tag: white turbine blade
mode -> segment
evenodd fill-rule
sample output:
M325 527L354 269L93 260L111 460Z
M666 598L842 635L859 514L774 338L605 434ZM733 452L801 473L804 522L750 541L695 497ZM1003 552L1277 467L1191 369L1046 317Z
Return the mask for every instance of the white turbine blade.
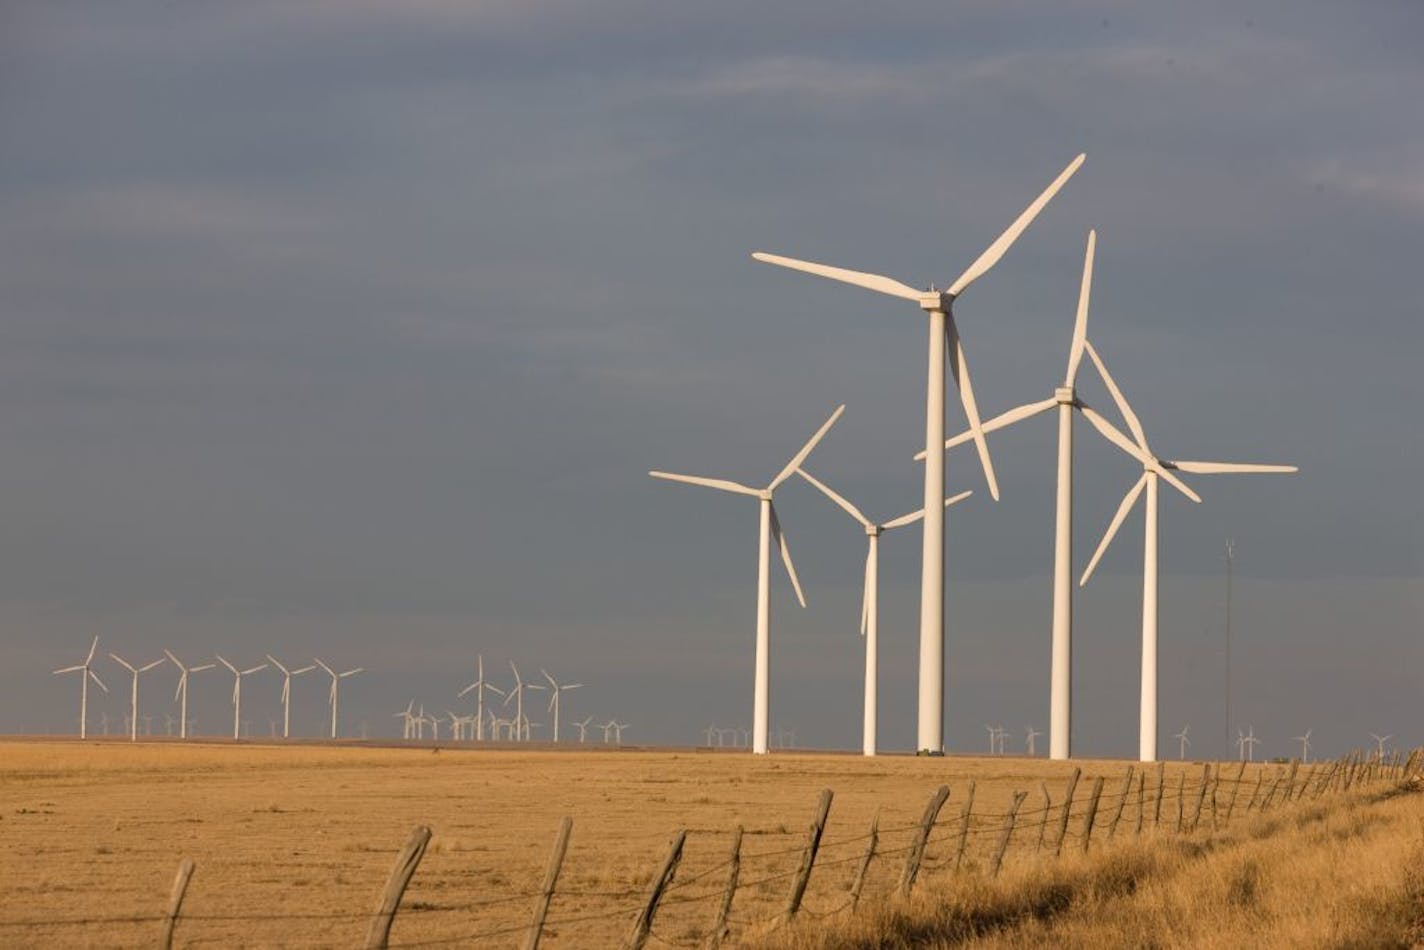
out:
M1173 461L1163 462L1168 466L1185 472L1198 474L1239 473L1292 473L1300 471L1297 466L1292 465L1191 461Z
M1086 342L1086 330L1095 253L1096 231L1090 229L1087 241L1077 312L1064 385L1069 388L1073 386Z
M1188 486L1178 478L1159 464L1153 463L1152 469L1169 484L1195 503L1201 503L1201 498Z
M1102 539L1092 559L1080 580L1080 586L1084 586L1092 574L1103 554L1146 485L1147 476L1145 472L1124 498Z
M778 546L785 566L800 605L806 608L806 602L789 551L786 539L781 527L775 507L771 504L770 509L771 530L774 539Z
M265 654L268 661L276 668L284 674L290 675L289 670L278 661L270 654Z
M561 687L565 691L580 688L582 688L584 684L578 683L574 683L570 684L567 684Z
M918 521L923 517L924 513L923 509L919 509L886 522L879 527L886 531L905 526ZM946 498L943 505L947 508L969 497L973 494L971 489Z
M186 672L191 673L203 671L215 668L215 664L202 664L204 665L195 666L187 669Z
M652 477L702 486L737 493L760 497L760 492L756 489L728 480L683 475L659 471L649 471Z
M478 687L481 684L477 681L470 684L466 687L458 692L457 697L462 697Z
M290 678L284 678L283 687L281 693L281 700L284 704L288 701L290 689Z
M139 673L148 671L166 662L166 659L160 659L152 662L142 667L137 671Z
M803 469L797 469L798 473L830 499L838 505L852 517L866 527L873 527L872 523L857 507Z
M846 406L842 404L836 408L828 419L791 459L786 466L767 487L767 491L773 491L796 471L842 414Z
M111 658L131 672L136 672L134 667L125 660L112 652L109 654Z
M1144 465L1156 465L1154 458L1146 452L1095 410L1085 404L1080 403L1078 408L1095 428L1107 439L1126 453Z
M780 256L763 252L755 252L751 255L756 260L844 282L877 292L910 300L917 301L923 296L922 292L889 277Z
M871 589L871 553L868 549L865 565L860 630L861 636L866 636L868 632L869 604Z
M553 686L556 691L559 688L558 683L554 679L544 668L540 668L540 672L549 682Z
M947 313L948 336L947 341L950 351L950 361L952 374L958 386L962 402L969 425L969 429L973 436L991 496L995 501L999 499L999 489L972 388L964 349L953 317Z
M315 665L309 665L290 671L290 675L293 676L300 675L317 669Z
M240 671L242 675L249 675L266 668L267 664L265 663L258 666Z
M947 292L956 297L973 282L993 267L1032 222L1045 206L1078 169L1085 159L1085 154L1079 154L1060 174L1025 210L994 243L989 246L980 256L953 284Z
M334 677L336 676L335 672L319 658L313 658L314 663L329 674Z
M83 665L87 666L92 662L97 646L98 637L96 635L92 640L90 649Z
M184 669L183 665L172 652L165 648L163 651L168 659L181 670Z
M175 703L181 695L189 673L185 670L180 675L179 680L175 689L174 699Z
M364 668L360 668L358 667L344 672L340 674L340 678L343 678L351 676L364 672Z
M223 657L215 654L215 658L232 672L237 673L237 669Z
M86 667L83 665L77 665L60 669L53 671L53 675L56 675L71 672L84 670Z
M87 675L102 689L107 693L108 691L107 687L92 669L87 670Z
M495 693L502 696L506 695L506 692L499 688L492 685L486 684L484 688L487 690Z
M1090 341L1085 340L1085 347L1129 428L1143 452L1151 453L1141 423Z
M1057 405L1057 398L1051 398L1023 405L1007 411L982 424L983 433L988 434L1048 410ZM973 430L967 430L946 440L944 447L947 450L970 441L974 438ZM914 456L914 460L921 461L926 458L926 452L922 450Z

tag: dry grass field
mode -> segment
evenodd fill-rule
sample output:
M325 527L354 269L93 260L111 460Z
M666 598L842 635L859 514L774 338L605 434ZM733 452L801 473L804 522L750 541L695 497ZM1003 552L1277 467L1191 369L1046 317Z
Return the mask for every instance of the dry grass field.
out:
M435 836L407 892L392 934L392 945L519 945L561 816L574 816L573 834L546 928L545 947L617 947L676 828L689 831L675 887L659 912L653 945L695 946L705 937L723 886L731 830L744 825L742 884L733 907L734 935L755 942L802 946L958 945L971 938L999 945L1087 942L1140 945L1141 932L1127 924L1149 900L1155 920L1183 926L1199 903L1227 901L1236 918L1259 921L1253 903L1284 890L1311 906L1336 869L1349 865L1379 902L1421 847L1417 797L1304 803L1187 838L1130 835L1129 815L1113 847L1051 863L1036 853L1043 820L1041 782L1057 797L1071 767L1042 760L778 754L763 758L705 751L541 750L128 742L0 741L0 946L151 946L179 859L191 856L197 867L176 936L178 946L359 946L395 854L416 824L429 824ZM1030 791L1000 881L948 871L955 836L949 827L932 837L918 898L886 918L876 910L895 881L914 824L937 785L952 788L941 818L958 816L969 780L975 781L975 824L966 864L971 871L985 863L1014 789ZM821 788L836 791L822 850L798 928L766 935L753 924L779 911ZM1012 925L936 926L948 899L1002 901L1013 893L1027 901ZM877 812L884 855L872 865L861 910L849 925L840 909ZM1104 775L1116 790L1126 764L1080 761L1086 777ZM1107 939L1087 936L1103 921L1116 921ZM1034 894L1050 894L1054 914L1042 914ZM1202 848L1214 849L1229 861L1202 860ZM1295 936L1320 924L1304 914ZM1249 943L1273 943L1259 926ZM1132 881L1119 893L1101 881ZM1185 937L1161 945L1202 945ZM1179 767L1195 780L1200 765ZM1176 819L1170 798L1163 824Z

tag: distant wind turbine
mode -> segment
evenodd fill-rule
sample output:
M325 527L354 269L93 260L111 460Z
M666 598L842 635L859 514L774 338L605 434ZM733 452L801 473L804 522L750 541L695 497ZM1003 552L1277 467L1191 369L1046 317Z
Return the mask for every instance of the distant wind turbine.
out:
M81 664L55 670L52 675L57 675L74 672L81 672L81 713L79 721L79 732L81 740L87 737L87 700L88 684L91 679L107 694L107 687L93 671L91 665L97 646L97 635L93 640L85 660Z
M240 700L242 678L266 668L266 663L244 670L240 670L220 655L216 655L216 659L233 673L235 678L232 696L234 711L233 738L237 739L241 738Z
M185 739L189 736L189 720L187 715L188 699L188 688L190 674L216 668L214 664L210 663L190 667L186 666L170 651L165 648L164 652L167 657L180 671L180 675L174 697L180 704L180 738Z
M1302 735L1293 739L1302 743L1302 762L1307 763L1310 761L1309 756L1311 747L1310 738L1313 730L1309 729Z
M459 692L457 696L462 697L472 691L476 691L477 703L477 709L475 722L476 730L475 738L479 741L483 741L485 737L484 731L485 715L484 693L487 689L502 696L506 695L504 691L486 682L483 671L482 654L477 656L477 679ZM499 736L495 735L493 739L497 740Z
M552 742L559 742L560 700L560 696L563 691L581 688L583 684L579 683L565 684L560 684L542 667L539 672L549 681L551 693L548 709L552 714L553 735Z
M339 674L326 664L319 658L313 658L315 664L323 669L331 678L331 685L329 695L331 714L331 726L330 737L334 739L338 738L338 716L339 682L343 679L364 672L364 668L359 667L339 673Z
M586 731L593 719L593 716L589 716L582 720L573 724L579 731L579 742L584 743L586 736Z
M1026 747L1027 755L1031 757L1036 755L1035 741L1036 737L1042 735L1042 732L1033 728L1031 725L1026 728Z
M515 679L515 686L511 689L506 697L504 705L508 705L511 700L515 701L515 721L516 741L528 741L529 737L527 729L528 721L523 712L522 707L523 694L525 689L545 689L543 685L531 682L525 682L513 661L508 661Z
M1254 726L1248 726L1247 732L1243 733L1238 729L1238 748L1242 757L1249 761L1254 761L1254 749L1256 745L1260 740L1254 736Z
M1384 758L1384 750L1385 744L1394 737L1392 734L1383 736L1377 735L1373 733L1369 733L1372 738L1377 742L1377 761L1383 762Z
M136 668L125 659L111 652L110 657L130 672L132 676L131 695L131 709L129 717L130 725L130 741L136 741L138 730L138 721L140 717L138 711L138 683L140 674L152 670L166 661L161 658L151 662L142 667Z
M289 669L277 660L269 653L266 657L272 665L283 674L283 685L281 693L281 700L283 707L283 717L282 738L289 738L291 680L294 676L301 675L316 669L316 665L309 665L295 669Z
M1191 744L1188 736L1189 724L1184 727L1182 731L1173 736L1179 741L1179 760L1185 759L1185 750Z

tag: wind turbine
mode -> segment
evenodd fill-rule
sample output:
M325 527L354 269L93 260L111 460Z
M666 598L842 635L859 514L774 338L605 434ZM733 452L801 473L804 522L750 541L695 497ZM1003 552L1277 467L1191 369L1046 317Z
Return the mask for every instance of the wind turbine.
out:
M770 618L769 588L770 574L770 546L773 538L777 544L797 598L803 609L806 603L773 502L773 492L797 470L844 411L842 404L791 459L787 464L765 488L757 489L733 481L650 471L653 477L708 487L758 498L760 503L756 640L755 653L753 730L753 753L765 754L768 748L769 696L769 640Z
M234 719L233 738L239 740L241 723L240 714L240 698L242 677L259 671L266 668L266 663L247 669L239 671L234 665L218 654L215 658L233 673L235 678L232 697L234 706Z
M1377 761L1383 762L1384 758L1384 747L1386 742L1393 738L1392 734L1383 736L1377 735L1373 733L1369 733L1377 744Z
M484 741L484 691L487 689L505 697L505 692L485 682L483 670L482 654L477 656L478 675L477 680L467 686L457 694L461 698L472 690L476 690L477 700L476 729L476 740Z
M579 743L584 743L586 736L586 731L594 717L590 715L584 720L573 724L579 731Z
M1143 464L1143 474L1123 499L1079 583L1084 586L1124 520L1145 490L1145 523L1139 756L1141 761L1155 761L1157 757L1157 682L1158 604L1157 591L1158 569L1157 533L1158 521L1158 479L1164 480L1194 502L1200 503L1201 498L1176 476L1173 471L1200 474L1238 473L1287 473L1299 471L1296 466L1243 463L1189 461L1169 461L1156 456L1149 447L1141 423L1090 341L1085 341L1085 348L1134 437L1135 442L1127 440L1114 428L1101 428L1102 432L1123 451Z
M1311 747L1310 738L1313 730L1309 729L1303 735L1294 737L1294 741L1298 741L1302 743L1302 763L1309 763L1309 755Z
M340 680L364 672L364 668L358 667L338 674L319 658L313 658L315 664L329 674L332 680L329 694L331 711L331 738L335 740L338 736L338 687Z
M130 741L136 741L138 730L138 686L139 674L149 671L166 662L161 658L137 669L126 660L114 653L110 652L111 658L130 672L132 676L130 722L131 726L130 733Z
M290 670L274 658L271 654L266 654L267 658L271 664L283 674L284 679L281 697L283 708L283 725L282 738L289 739L290 703L290 695L291 681L294 676L301 675L316 669L316 665L309 665L294 670Z
M580 683L566 684L560 684L545 670L541 667L540 672L548 680L551 690L551 696L548 708L552 713L553 719L553 729L552 742L559 742L559 728L560 698L562 691L580 688L584 685Z
M188 686L190 674L215 668L215 664L206 664L190 667L186 666L170 651L165 648L164 652L169 660L181 671L175 694L175 701L180 701L180 739L188 738L189 721L187 716L188 694Z
M80 739L87 738L87 698L88 684L91 679L107 694L107 687L93 671L91 665L97 646L97 635L91 643L91 647L83 663L53 671L53 676L73 672L81 672L81 696Z
M997 745L998 735L997 728L986 724L985 727L989 734L989 754L993 755L997 753Z
M1184 727L1182 731L1173 736L1179 741L1179 760L1185 759L1185 749L1191 744L1188 736L1189 724Z
M920 629L919 696L917 750L937 754L943 752L944 604L944 513L939 504L945 493L944 453L939 449L945 439L945 351L952 351L951 369L973 435L992 498L999 499L998 487L970 381L965 353L951 309L958 296L997 263L1044 207L1078 169L1086 157L1080 153L1067 167L947 290L918 290L892 278L759 252L752 254L757 260L852 284L869 290L911 301L928 314L929 324L925 446L927 453L923 498L924 519Z
M1027 755L1031 757L1036 755L1035 741L1036 737L1042 735L1042 732L1033 728L1032 726L1028 726L1026 730L1026 745Z
M805 470L798 468L799 474L863 526L868 542L868 550L865 567L860 632L865 638L864 701L863 716L863 755L873 756L877 753L878 669L878 565L879 538L882 533L922 520L925 511L921 509L883 523L872 522L860 509ZM965 491L944 500L946 508L968 497L973 492Z
M1254 736L1254 726L1249 726L1247 732L1243 733L1238 729L1238 748L1241 755L1249 761L1254 761L1254 750L1255 746L1260 740Z
M415 717L413 712L414 706L414 701L412 698L405 710L393 714L394 718L403 718L403 740L409 740L413 738Z
M516 740L523 741L528 741L527 720L522 711L522 701L524 689L544 689L544 685L523 681L521 675L513 661L508 662L515 677L515 685L508 693L503 705L507 705L512 700L516 700L515 721Z
M624 723L620 723L615 720L611 720L607 727L613 730L614 736L614 745L622 746L622 735L623 729L628 728L629 724Z

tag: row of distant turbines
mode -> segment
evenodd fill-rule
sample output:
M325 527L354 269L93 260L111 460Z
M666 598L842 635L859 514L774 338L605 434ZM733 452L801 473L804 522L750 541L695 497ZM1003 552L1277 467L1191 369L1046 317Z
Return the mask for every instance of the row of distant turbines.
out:
M1000 493L986 438L990 433L1056 407L1058 419L1057 487L1055 519L1049 737L1051 758L1069 758L1071 737L1073 417L1080 412L1102 436L1142 466L1142 475L1127 492L1078 584L1085 585L1138 498L1145 498L1139 755L1144 762L1157 759L1158 483L1163 480L1194 503L1202 500L1176 473L1283 473L1296 471L1296 466L1168 460L1152 452L1142 425L1086 334L1096 240L1096 231L1089 231L1066 374L1048 398L1018 406L986 422L981 420L953 310L956 299L999 261L1085 160L1080 154L946 290L921 290L884 276L759 252L753 259L849 284L914 303L929 317L925 428L923 503L920 509L888 521L878 522L801 467L845 408L841 406L768 484L760 488L728 480L653 471L652 476L756 497L760 512L752 741L754 754L768 750L770 625L769 570L771 544L775 542L798 600L804 608L805 599L773 501L774 492L794 475L800 475L859 523L868 539L860 626L866 641L862 752L873 756L877 749L877 668L878 544L881 533L922 521L922 553L917 750L931 755L944 753L944 531L946 509L970 494L945 495L946 450L973 441L990 494L997 502ZM1132 434L1132 439L1081 400L1073 386L1084 353L1089 356ZM946 355L969 426L963 434L947 438L945 404Z
M365 671L360 667L338 672L319 658L313 658L313 664L297 668L289 668L268 653L266 663L241 669L220 655L215 655L216 663L187 665L166 648L164 657L139 666L114 653L108 655L131 675L129 724L131 741L138 738L139 708L139 685L141 676L171 662L179 673L174 699L179 705L180 738L188 739L191 722L188 716L188 688L191 675L224 666L233 676L233 739L241 738L242 716L241 698L243 678L271 667L282 675L282 738L290 738L290 706L291 682L294 677L320 669L329 675L330 738L339 738L339 684L347 678ZM91 681L107 694L108 688L93 668L98 641L95 637L83 663L52 671L56 674L80 673L81 683L79 733L81 738L87 738L89 685Z

